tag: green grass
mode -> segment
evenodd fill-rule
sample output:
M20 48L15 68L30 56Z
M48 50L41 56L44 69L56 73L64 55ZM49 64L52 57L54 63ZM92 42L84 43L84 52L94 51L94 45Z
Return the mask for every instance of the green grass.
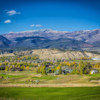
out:
M90 80L99 80L100 78L100 73L97 73L89 75L90 77L89 81Z
M12 75L4 74L0 74L0 76L2 76L4 78L22 78L26 76L20 75Z
M91 74L88 76L96 77L100 77L100 73L94 73L96 74Z
M1 98L5 100L19 100L17 99L22 100L100 100L100 87L71 87L67 88L0 88L0 98Z
M0 83L4 84L13 83L18 83L16 82L22 79L26 78L26 76L24 75L10 75L6 73L0 73L0 78L1 76L0 81Z
M44 75L45 76L37 77L32 77L33 79L44 80L52 80L57 78L57 76Z

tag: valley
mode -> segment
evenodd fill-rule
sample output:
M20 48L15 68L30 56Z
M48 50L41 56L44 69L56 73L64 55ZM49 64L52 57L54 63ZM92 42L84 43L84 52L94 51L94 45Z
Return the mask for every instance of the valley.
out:
M77 51L73 51L54 49L34 49L36 50L26 51L22 51L11 53L1 54L0 57L0 87L23 87L65 87L71 87L76 86L74 87L81 86L99 86L100 80L100 64L99 60L95 60L93 59L100 58L100 54L88 52L84 51L85 52Z

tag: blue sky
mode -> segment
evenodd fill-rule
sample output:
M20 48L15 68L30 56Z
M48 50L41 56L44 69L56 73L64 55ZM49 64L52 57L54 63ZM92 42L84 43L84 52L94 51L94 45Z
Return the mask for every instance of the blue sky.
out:
M62 31L67 31L86 30L90 30L100 28L100 0L0 0L0 34L11 32L17 32L30 30L49 29L57 30Z

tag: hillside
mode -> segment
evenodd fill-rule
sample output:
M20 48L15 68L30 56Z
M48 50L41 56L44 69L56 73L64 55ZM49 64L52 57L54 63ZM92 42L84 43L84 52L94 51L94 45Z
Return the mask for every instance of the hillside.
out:
M77 59L83 57L91 57L89 58L99 57L100 59L100 54L90 53L92 52L80 51L72 51L66 50L62 51L64 50L54 49L36 49L34 50L23 51L19 52L17 51L13 53L11 53L1 54L0 57L5 56L14 56L15 54L18 55L31 55L31 56L35 55L39 56L40 59L48 60L49 59L54 60L55 58L55 60L59 59L63 59L61 60L66 59Z
M52 48L67 49L71 49L75 50L73 49L77 50L78 49L79 50L80 49L82 45L87 44L86 42L85 44L85 42L72 39L66 38L62 38L54 40L51 40L47 38L41 37L19 37L21 38L16 38L15 42L16 40L16 45L13 45L13 47L18 48L18 46L21 50L21 48L25 48L29 49L27 48L34 49L39 49L48 48Z
M73 51L64 51L56 49L41 49L37 50L33 50L32 54L39 55L39 58L42 59L74 59L75 58L76 59L82 57L92 57L90 58L96 57L100 57L100 55L98 54L87 52Z
M0 48L2 48L9 47L11 43L11 41L1 35L0 36Z

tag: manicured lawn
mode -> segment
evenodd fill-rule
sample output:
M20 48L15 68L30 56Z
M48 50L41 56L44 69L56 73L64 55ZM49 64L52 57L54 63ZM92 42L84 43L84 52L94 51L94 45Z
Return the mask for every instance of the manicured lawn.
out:
M90 80L99 80L100 78L100 73L98 73L89 75L90 77L89 81Z
M6 100L8 99L9 100L100 100L100 87L71 87L67 88L0 88L0 97L1 98L0 100ZM7 98L7 99L3 99L4 98L6 98Z

